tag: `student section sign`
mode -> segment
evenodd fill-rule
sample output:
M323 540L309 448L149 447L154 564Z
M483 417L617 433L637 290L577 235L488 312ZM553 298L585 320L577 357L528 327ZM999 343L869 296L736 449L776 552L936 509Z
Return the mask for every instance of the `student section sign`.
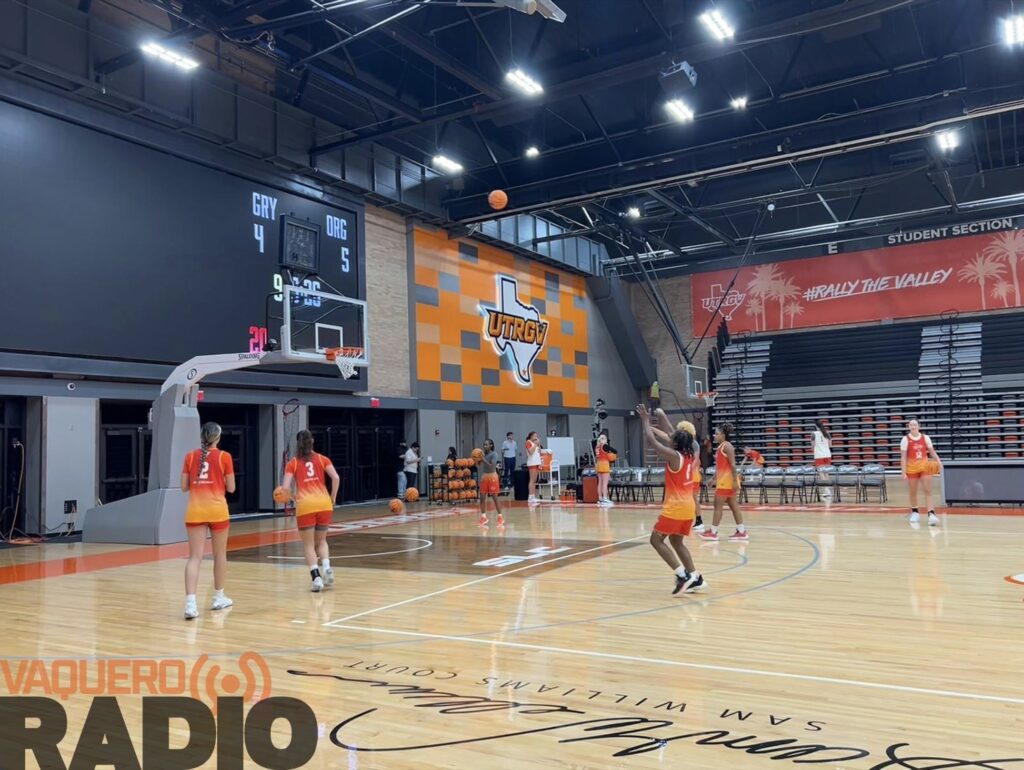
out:
M1001 232L744 267L730 286L735 270L693 274L691 284L694 329L703 329L716 311L728 322L730 331L771 332L781 330L936 315L952 309L968 312L1021 307L1024 290L1024 230L1009 230Z

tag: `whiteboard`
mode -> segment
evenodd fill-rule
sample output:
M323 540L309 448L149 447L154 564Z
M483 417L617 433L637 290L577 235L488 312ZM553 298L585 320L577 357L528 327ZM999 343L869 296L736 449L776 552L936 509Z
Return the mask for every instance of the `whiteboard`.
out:
M544 440L544 448L552 451L553 455L553 462L557 462L561 467L574 467L576 464L575 447L575 443L573 439L569 437L549 437Z

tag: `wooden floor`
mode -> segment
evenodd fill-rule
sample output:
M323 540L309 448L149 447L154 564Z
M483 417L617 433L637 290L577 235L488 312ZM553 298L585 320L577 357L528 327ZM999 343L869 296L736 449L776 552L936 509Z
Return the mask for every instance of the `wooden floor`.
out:
M302 698L316 713L322 735L308 768L777 768L812 765L831 768L1024 768L1024 586L1006 579L1024 572L1024 517L965 512L943 516L940 528L911 527L900 509L879 506L751 510L749 544L690 542L710 585L703 594L671 596L672 576L646 542L656 508L541 505L509 511L507 528L478 526L476 514L414 505L404 517L376 507L339 511L331 539L338 584L322 594L311 594L290 521L280 519L233 526L228 591L237 604L229 611L209 612L210 564L204 564L198 621L182 620L183 549L54 544L0 550L0 605L4 613L5 688L21 659L136 658L181 659L239 673L238 655L253 650L266 660L272 695ZM92 698L77 694L66 700L71 736L80 730ZM141 705L134 695L118 698L137 746Z

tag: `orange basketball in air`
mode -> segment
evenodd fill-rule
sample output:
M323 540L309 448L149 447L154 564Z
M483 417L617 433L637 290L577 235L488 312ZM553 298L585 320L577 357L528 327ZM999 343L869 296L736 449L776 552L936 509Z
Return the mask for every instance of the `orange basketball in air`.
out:
M941 470L941 466L939 462L934 460L930 460L925 463L925 474L933 476L940 474Z
M405 496L405 500L410 503L418 501L420 495L418 489L413 487L406 490Z
M507 193L502 190L492 190L488 196L488 203L493 210L502 210L507 206L509 201Z
M389 506L389 510L394 513L401 512L403 508L403 504L401 500L395 498L390 501Z
M283 504L292 500L293 496L291 491L282 486L277 486L273 492L273 499L278 503Z

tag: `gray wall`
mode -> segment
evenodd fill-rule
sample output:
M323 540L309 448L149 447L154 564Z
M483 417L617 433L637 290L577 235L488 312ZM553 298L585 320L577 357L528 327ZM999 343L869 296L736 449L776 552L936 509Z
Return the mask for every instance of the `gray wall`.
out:
M441 462L447 457L448 447L456 445L456 414L454 410L420 410L418 435L423 459L420 479L421 487L428 457L432 457L434 462Z
M525 463L525 440L528 433L535 430L543 437L547 421L546 413L508 413L496 411L488 411L487 420L488 437L493 439L499 452L506 433L512 431L518 444L517 466Z
M94 506L98 497L98 441L99 403L97 399L69 397L48 397L43 399L42 428L42 483L41 504L37 514L28 511L27 523L30 528L35 524L35 529L28 534L44 534L59 528L64 522L64 501L77 500L79 516L87 509Z
M591 400L603 398L609 410L631 410L638 402L639 394L631 385L629 376L617 353L614 343L597 306L588 295L587 309L589 322L589 351L588 355L589 389Z

